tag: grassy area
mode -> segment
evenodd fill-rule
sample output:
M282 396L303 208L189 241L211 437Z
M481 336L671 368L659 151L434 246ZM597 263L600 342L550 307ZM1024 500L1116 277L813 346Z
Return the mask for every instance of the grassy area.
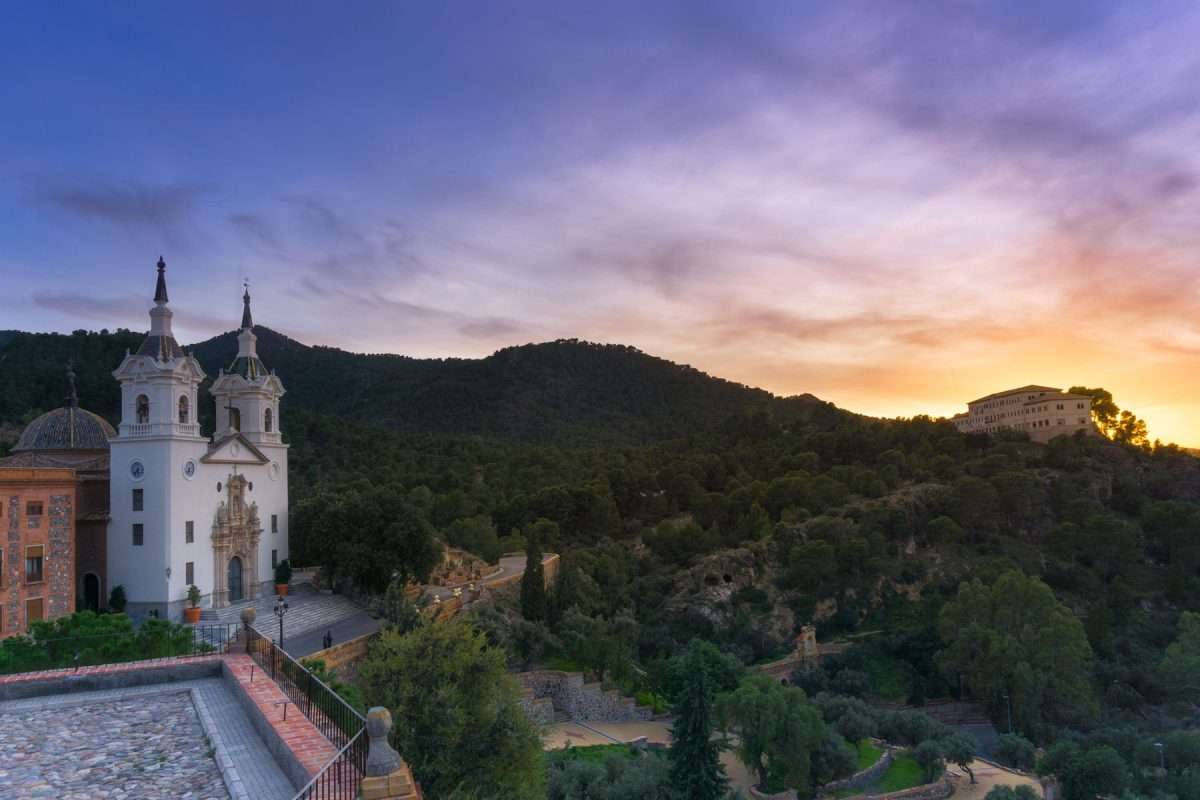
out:
M883 751L881 748L877 747L868 739L864 739L858 743L857 747L858 757L857 771L860 772L872 766L882 757Z
M832 794L833 798L844 798L864 794L884 794L925 784L923 771L911 756L904 754L895 757L886 773L877 781L864 789L844 789ZM876 761L882 754L867 741L859 744L859 768L863 769L875 761L864 762L864 744L876 751Z
M548 760L554 761L577 760L592 762L601 764L612 758L618 758L627 759L635 757L635 752L631 746L624 744L611 744L576 747L547 751L546 756Z
M585 672L582 666L570 659L562 656L547 657L543 663L545 669L567 672Z
M923 770L911 756L904 754L895 757L887 772L868 790L872 793L883 793L897 791L920 785L925 783Z

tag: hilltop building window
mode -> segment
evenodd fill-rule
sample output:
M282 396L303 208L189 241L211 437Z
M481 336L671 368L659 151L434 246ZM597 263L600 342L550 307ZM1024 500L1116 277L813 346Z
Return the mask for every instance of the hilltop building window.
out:
M264 419L264 430L268 433L272 432L273 428L273 415L272 410L269 408L265 410Z
M178 417L179 424L187 424L189 421L189 404L187 396L181 396L179 400Z
M26 559L25 563L26 583L29 584L41 583L43 580L43 546L39 545L31 545L26 548Z

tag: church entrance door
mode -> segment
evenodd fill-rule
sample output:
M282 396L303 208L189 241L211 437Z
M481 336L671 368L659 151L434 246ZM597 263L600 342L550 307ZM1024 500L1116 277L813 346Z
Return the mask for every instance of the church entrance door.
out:
M230 560L228 568L228 584L229 602L232 603L240 602L244 596L243 587L242 566L242 562L240 558L235 556Z
M84 576L83 585L83 605L86 610L99 611L100 605L100 582L98 576L92 573L88 573Z

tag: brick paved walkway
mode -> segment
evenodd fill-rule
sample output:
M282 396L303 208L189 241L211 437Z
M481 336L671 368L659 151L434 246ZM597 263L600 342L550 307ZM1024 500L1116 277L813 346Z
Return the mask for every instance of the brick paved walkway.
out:
M0 702L0 797L80 799L99 798L153 800L170 798L256 800L290 800L295 792L226 683L216 678L105 691L55 695L27 700Z

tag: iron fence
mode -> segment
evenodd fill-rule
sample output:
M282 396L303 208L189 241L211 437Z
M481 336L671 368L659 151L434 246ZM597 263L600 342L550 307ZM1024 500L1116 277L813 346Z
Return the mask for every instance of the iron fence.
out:
M297 796L295 800L355 800L358 796L359 784L365 771L369 741L366 734L364 717L321 680L253 627L248 627L246 634L246 648L253 661L272 678L296 708L338 749L338 753Z
M365 728L358 732L327 765L296 796L292 800L356 800L359 796L359 790L361 779L364 774L369 744L369 740Z
M169 660L228 652L239 636L240 626L236 624L181 625L149 620L138 628L103 634L84 634L47 638L31 635L11 637L0 647L0 675L58 669L78 669L82 667L150 660Z

